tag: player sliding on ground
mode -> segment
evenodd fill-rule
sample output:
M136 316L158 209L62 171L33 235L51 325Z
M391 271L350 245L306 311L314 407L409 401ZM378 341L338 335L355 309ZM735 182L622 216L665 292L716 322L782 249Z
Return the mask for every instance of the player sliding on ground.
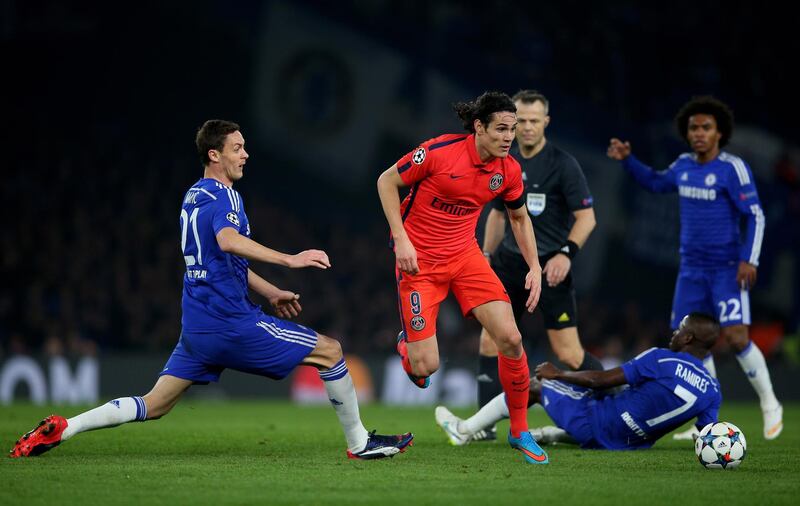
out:
M765 218L750 167L740 158L723 150L733 135L733 112L726 104L710 96L693 98L683 106L676 116L677 130L693 152L681 154L665 171L654 171L633 156L630 143L611 138L607 153L610 158L621 161L624 168L643 188L656 193L678 192L681 222L680 267L674 293L670 328L676 329L680 316L693 311L717 314L722 327L722 334L736 354L737 360L760 399L763 421L763 435L768 441L777 438L783 430L783 409L775 395L765 359L759 348L748 336L751 322L749 293L755 284L765 225ZM692 429L675 435L675 439L691 439L697 432ZM713 355L705 357L706 368L715 376ZM740 231L740 223L744 222L744 235Z
M703 361L720 332L719 325L713 317L700 313L692 313L683 319L671 339L669 349L651 348L620 367L605 371L563 371L548 362L539 365L531 382L529 404L540 403L557 426L530 430L539 443L570 442L586 448L617 450L649 448L661 437L696 417L698 427L717 421L721 398L718 381L704 368ZM505 400L501 393L468 420L459 419L443 406L436 407L435 417L453 445L466 445L477 431L508 416ZM631 386L616 394L603 396L602 390L626 384Z
M292 318L300 312L299 295L276 287L250 270L248 260L277 264L292 268L313 267L327 269L331 265L325 252L312 249L290 256L265 247L250 239L250 226L240 194L231 186L243 176L243 168L249 156L244 147L244 139L237 124L220 120L209 120L197 132L196 143L204 168L204 176L186 192L180 214L182 253L186 262L182 307L182 332L178 343L151 391L142 397L122 397L69 419L56 415L50 416L18 440L10 453L11 457L35 456L49 450L81 432L120 425L127 422L157 419L167 414L191 385L217 382L224 369L229 368L274 379L282 379L299 365L309 365L317 368L345 435L348 458L373 459L394 456L412 443L412 433L385 436L366 431L361 421L355 390L339 342L304 326L266 315L247 295L248 287L266 298L280 318Z

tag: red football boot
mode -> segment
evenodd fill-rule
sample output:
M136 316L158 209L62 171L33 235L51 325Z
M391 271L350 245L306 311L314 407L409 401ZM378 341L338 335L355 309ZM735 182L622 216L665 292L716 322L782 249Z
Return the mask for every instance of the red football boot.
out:
M57 446L61 443L61 437L68 424L66 419L57 415L51 415L40 422L37 427L25 434L16 442L14 448L9 452L9 457L14 458L33 456L39 455Z

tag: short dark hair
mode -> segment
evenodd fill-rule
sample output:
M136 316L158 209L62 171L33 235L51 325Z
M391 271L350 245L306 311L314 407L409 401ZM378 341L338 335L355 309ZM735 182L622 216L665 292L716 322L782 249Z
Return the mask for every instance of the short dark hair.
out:
M207 166L211 161L208 156L208 151L212 149L222 151L227 135L240 130L239 125L233 122L225 120L213 119L207 121L198 129L195 140L198 152L203 166Z
M691 312L688 316L688 322L694 335L703 345L709 349L714 345L720 333L720 325L716 318L709 314L700 312Z
M721 148L728 144L733 132L734 118L733 112L728 105L712 96L708 95L702 96L695 96L680 109L675 118L675 123L682 140L687 141L689 117L698 114L706 114L711 115L715 118L718 130L721 134L719 146Z
M479 96L475 101L458 102L453 104L453 108L461 120L465 129L471 133L475 133L474 122L478 118L484 125L488 125L493 114L497 112L509 112L516 113L516 107L510 97L505 93L494 91L488 91Z
M549 100L542 94L536 90L528 89L518 91L518 92L512 96L512 100L515 104L518 100L524 104L532 104L538 101L542 103L545 110L545 114L548 114L549 110Z

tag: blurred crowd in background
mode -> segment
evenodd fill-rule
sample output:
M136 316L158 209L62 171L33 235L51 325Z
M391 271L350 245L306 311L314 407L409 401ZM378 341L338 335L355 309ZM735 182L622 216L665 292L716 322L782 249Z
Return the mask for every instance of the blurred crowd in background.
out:
M94 353L105 350L169 351L179 336L183 262L179 249L179 206L185 190L203 174L192 143L195 130L206 118L223 117L241 123L251 158L236 189L242 194L255 240L286 253L320 247L328 252L334 267L326 272L257 265L252 268L277 285L301 293L301 322L341 340L348 353L391 354L399 324L388 232L373 185L378 174L422 140L460 127L445 106L492 89L538 88L551 98L554 120L548 138L573 147L594 191L615 172L613 188L596 192L598 230L587 245L585 283L578 283L579 331L586 346L601 357L618 360L667 342L670 305L677 264L677 198L652 198L622 176L617 165L600 163L609 136L630 137L640 156L662 169L683 150L669 123L679 105L696 93L714 93L732 104L744 134L730 148L751 163L767 220L758 284L753 294L754 333L763 332L773 345L764 352L776 359L796 352L800 307L800 153L795 141L799 127L784 105L790 89L780 73L787 39L777 16L769 27L757 26L765 14L752 2L724 8L692 4L656 11L627 2L581 8L586 16L567 15L570 5L540 6L528 13L510 1L470 8L453 3L410 4L398 11L394 2L367 2L360 5L274 2L233 6L209 1L194 3L190 14L173 5L124 14L114 10L83 11L51 2L34 9L24 2L6 1L2 43L14 66L30 59L38 63L31 72L9 83L14 90L3 98L9 115L1 133L15 155L6 161L0 195L6 211L0 233L0 357L16 353ZM340 178L329 172L348 170L341 151L367 149L363 144L342 141L331 165L294 155L315 148L314 129L303 129L302 118L266 117L254 105L275 90L255 87L271 22L282 16L302 17L301 23L324 26L343 48L343 65L352 64L348 51L371 50L391 53L406 77L392 77L393 93L383 103L362 105L358 89L339 91L340 82L310 77L298 94L308 99L310 122L318 120L332 104L367 110L380 132L362 168ZM479 328L475 322L463 320L452 299L441 310L438 331L442 353L476 356ZM548 351L538 314L526 319L522 329L534 354ZM449 92L430 92L437 84L421 84L414 77L434 73ZM290 144L275 143L270 128L289 129ZM431 94L441 98L439 116L426 116ZM372 75L370 87L382 87L382 75Z

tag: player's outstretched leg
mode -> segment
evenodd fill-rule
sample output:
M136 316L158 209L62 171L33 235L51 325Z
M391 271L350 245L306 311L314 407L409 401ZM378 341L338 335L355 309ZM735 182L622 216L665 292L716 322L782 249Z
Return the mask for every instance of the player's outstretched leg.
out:
M115 426L132 421L144 421L147 417L147 410L144 402L141 397L127 397L113 400L103 405L69 419L56 415L51 415L40 422L39 426L21 437L10 452L12 458L28 456L37 456L57 446L79 432Z
M124 397L112 400L107 403L68 419L57 415L53 415L40 422L39 426L20 438L10 453L10 457L36 456L49 450L79 433L104 428L114 427L129 422L159 418L169 412L179 399L182 394L192 383L191 381L163 374L149 393L143 397Z
M455 415L442 405L435 408L435 417L436 423L440 426L447 436L451 444L455 446L462 446L467 444L471 441L472 435L462 429L464 421Z
M430 377L426 376L422 377L414 375L408 356L407 347L407 338L404 331L400 331L397 337L397 341L396 348L398 353L401 357L403 368L409 378L414 385L422 389L427 388L430 384Z
M62 435L68 424L66 419L56 414L47 417L39 422L38 426L25 434L16 442L8 457L15 458L33 456L39 455L59 445L62 441Z
M558 443L577 444L576 440L569 435L565 430L555 426L544 426L542 427L530 429L531 434L540 445L545 445Z
M695 440L699 436L699 432L697 428L693 424L689 428L684 431L673 433L673 440Z
M414 434L408 433L396 435L382 435L366 431L360 417L360 411L353 381L343 356L340 343L334 339L318 334L316 348L303 360L304 364L318 367L320 377L323 381L329 399L342 427L347 444L347 457L353 459L370 460L391 457L406 450L412 443Z

